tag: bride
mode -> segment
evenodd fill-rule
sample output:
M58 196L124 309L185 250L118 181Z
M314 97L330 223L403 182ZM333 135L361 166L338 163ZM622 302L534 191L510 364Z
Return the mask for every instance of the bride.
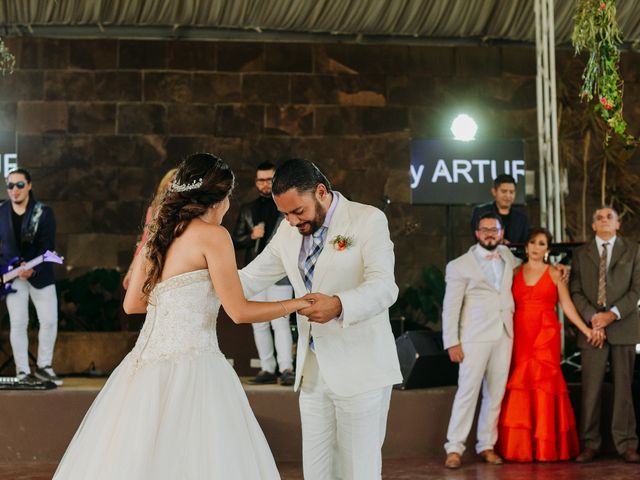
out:
M234 250L229 234L220 224L229 207L229 196L234 184L234 175L223 161L211 154L194 154L183 161L150 226L150 236L143 255L138 255L123 306L127 313L147 313L146 320L135 346L113 373L87 413L55 473L54 479L173 480L217 479L222 480L271 480L280 478L267 442L253 414L238 378L219 349L216 334L216 318L221 304L236 324L266 321L308 306L307 300L297 299L280 302L254 302L246 300L237 274Z

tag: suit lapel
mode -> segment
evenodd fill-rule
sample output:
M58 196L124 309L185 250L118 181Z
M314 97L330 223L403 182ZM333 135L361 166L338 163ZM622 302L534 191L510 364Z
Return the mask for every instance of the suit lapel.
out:
M621 237L617 237L615 242L613 246L610 263L607 271L610 271L619 260L622 256L626 249L624 241Z
M316 263L315 268L312 285L312 290L316 290L321 283L329 268L333 261L336 250L330 243L331 239L338 235L348 236L347 230L349 226L348 201L343 195L338 196L338 203L328 228L323 249ZM333 193L339 195L339 193L335 192Z
M289 225L285 225L289 230L289 235L286 242L282 244L282 257L288 264L288 268L286 264L284 269L288 272L295 272L288 275L290 281L296 292L304 293L306 290L303 279L299 270L298 261L302 245L303 236L298 232L296 228Z
M599 268L599 264L600 258L598 252L597 245L595 239L588 245L587 250L587 256L592 260L596 267L597 268Z
M505 283L508 283L509 275L513 276L513 269L511 263L506 254L504 250L500 246L496 248L498 248L498 252L504 264L503 267L503 272L502 277L500 283L502 292L507 289Z

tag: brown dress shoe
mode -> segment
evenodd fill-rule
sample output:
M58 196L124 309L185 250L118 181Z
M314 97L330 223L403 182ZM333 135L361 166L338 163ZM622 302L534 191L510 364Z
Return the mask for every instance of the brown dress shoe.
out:
M455 469L460 468L462 463L461 460L461 455L458 453L452 452L454 453L448 453L446 457L445 463L445 467L451 469Z
M579 463L586 463L590 462L594 460L598 453L597 451L591 448L587 447L585 447L581 453L576 457L575 461Z
M483 460L485 462L492 465L499 465L503 464L503 459L495 453L495 451L491 449L487 449L479 453L479 455Z
M627 449L621 456L624 461L628 463L640 463L640 454L638 453L633 449Z

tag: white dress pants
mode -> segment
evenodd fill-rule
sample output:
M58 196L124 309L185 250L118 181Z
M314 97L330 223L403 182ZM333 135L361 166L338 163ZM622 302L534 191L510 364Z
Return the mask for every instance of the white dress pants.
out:
M267 371L272 373L276 371L276 357L274 354L274 337L275 339L275 353L277 356L277 364L281 372L287 369L293 369L292 348L292 335L288 316L286 317L280 317L271 321L259 323L252 323L254 338L261 364L261 370ZM293 288L289 285L273 285L251 298L254 301L268 301L272 302L292 299L293 294ZM273 338L271 332L271 328L273 328Z
M391 386L348 397L337 395L330 390L323 379L314 353L309 351L306 357L299 401L301 415L303 442L303 470L305 480L380 480L382 467L381 450L384 439L391 394Z
M30 373L28 349L29 297L35 306L39 325L37 365L41 367L51 366L57 334L58 320L58 310L55 283L40 289L33 287L28 281L16 278L12 285L16 292L8 295L6 299L7 308L10 319L10 341L16 366L16 373L21 372Z
M474 419L478 397L482 390L482 400L478 423L476 453L493 448L497 440L499 415L509 373L513 341L504 330L498 340L491 342L469 342L461 343L465 358L460 364L457 390L453 404L447 435L446 452L462 454L465 450L466 441Z

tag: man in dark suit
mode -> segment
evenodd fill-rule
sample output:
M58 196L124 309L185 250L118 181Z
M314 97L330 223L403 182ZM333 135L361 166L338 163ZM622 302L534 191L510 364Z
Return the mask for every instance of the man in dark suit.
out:
M62 381L51 368L57 332L58 317L57 300L53 268L51 263L43 263L31 269L23 271L13 282L12 286L17 292L7 295L6 302L10 320L10 340L16 366L17 379L25 379L31 375L28 356L28 348L29 298L35 306L39 323L37 368L33 374L40 379L61 385ZM32 191L31 175L24 169L18 169L11 172L6 179L6 184L9 200L0 205L0 262L5 265L16 257L28 261L55 247L56 224L52 209L36 200Z
M478 220L485 214L491 213L500 217L503 228L503 243L507 245L514 243L518 244L522 244L526 243L529 228L527 216L522 212L513 208L513 204L516 197L516 184L515 180L511 175L501 174L496 177L491 192L495 200L492 202L475 207L472 214L471 223L472 236L475 238L475 232Z
M640 321L638 315L638 301L640 297L640 251L638 243L616 235L620 225L617 211L605 205L594 213L592 228L596 235L592 241L576 250L573 256L570 288L573 301L584 320L597 329L605 329L607 340L601 350L589 344L582 338L578 338L582 359L582 399L580 429L583 450L575 461L586 462L593 460L601 448L600 420L601 416L601 391L608 359L610 361L614 384L614 400L611 430L616 450L626 462L640 463L640 456L637 452L638 442L631 388L636 353L635 346L640 340Z
M256 169L255 185L259 195L256 199L241 206L237 222L232 235L235 248L245 249L245 265L249 264L257 255L263 251L273 236L283 218L272 197L272 181L276 167L270 162L262 162ZM271 321L252 324L255 342L261 365L260 373L249 383L258 384L275 384L278 379L276 370L279 366L281 385L290 386L294 384L295 374L293 367L292 336L288 315ZM292 298L293 290L286 276L276 284L269 287L251 299L255 301L279 301Z

